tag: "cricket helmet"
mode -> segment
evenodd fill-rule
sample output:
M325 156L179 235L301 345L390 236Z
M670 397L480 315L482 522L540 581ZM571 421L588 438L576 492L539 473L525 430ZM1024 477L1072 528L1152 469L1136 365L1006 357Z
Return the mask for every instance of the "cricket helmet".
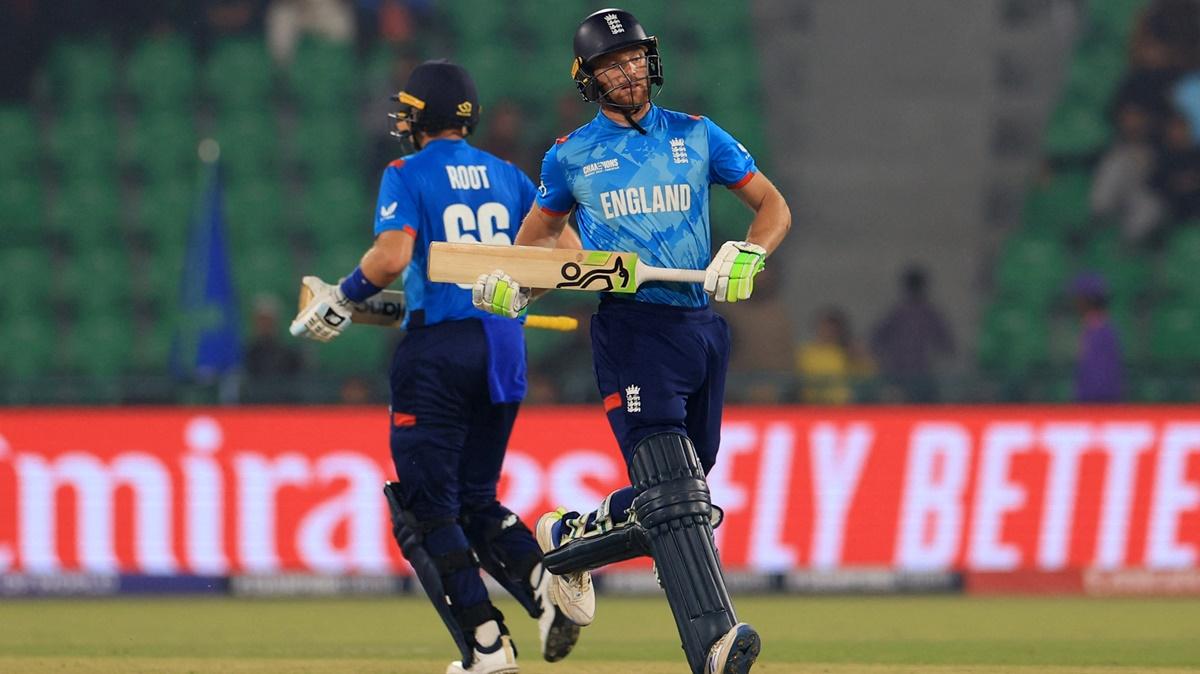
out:
M425 61L414 69L403 89L390 99L400 103L400 110L388 115L397 122L404 121L409 123L411 131L392 130L392 135L404 141L412 139L412 129L430 133L446 129L465 128L468 136L479 122L480 108L475 84L466 69L445 59Z
M574 58L571 74L584 100L590 102L599 102L617 108L632 107L613 102L601 88L595 68L595 60L603 55L640 45L645 48L647 61L647 76L650 85L663 86L662 65L658 50L657 36L649 36L641 24L630 12L621 9L611 8L597 11L584 19L577 29L574 38ZM653 86L648 86L650 99L657 93Z

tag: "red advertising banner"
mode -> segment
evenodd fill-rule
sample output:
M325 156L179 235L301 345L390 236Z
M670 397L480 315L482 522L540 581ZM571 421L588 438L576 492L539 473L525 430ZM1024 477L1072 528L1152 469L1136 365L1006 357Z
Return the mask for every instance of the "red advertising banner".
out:
M1149 569L1195 569L1200 563L1200 407L940 407L936 408L732 408L726 412L719 463L709 477L714 499L728 514L716 536L727 568L768 571L861 567L978 572ZM387 445L388 422L385 410L353 408L235 409L80 409L0 410L0 573L113 572L210 575L298 571L335 574L403 572L406 568L390 536L381 483L395 477ZM626 481L624 467L600 408L533 408L523 410L511 441L500 498L529 522L556 505L585 510Z

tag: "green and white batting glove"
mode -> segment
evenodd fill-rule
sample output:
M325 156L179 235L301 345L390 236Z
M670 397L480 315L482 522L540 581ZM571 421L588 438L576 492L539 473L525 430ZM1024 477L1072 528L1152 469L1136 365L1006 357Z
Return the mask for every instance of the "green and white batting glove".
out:
M706 270L704 288L717 302L734 302L750 298L753 291L755 276L765 267L766 250L759 245L742 241L728 241L723 244Z
M312 292L312 298L291 323L290 333L295 336L300 336L322 342L329 342L340 334L352 321L352 305L338 286L329 284L314 276L307 276L302 279L304 285Z
M472 301L476 308L489 313L510 318L515 318L524 314L527 310L531 295L530 288L523 288L515 281L501 270L495 270L493 273L480 275L472 288Z

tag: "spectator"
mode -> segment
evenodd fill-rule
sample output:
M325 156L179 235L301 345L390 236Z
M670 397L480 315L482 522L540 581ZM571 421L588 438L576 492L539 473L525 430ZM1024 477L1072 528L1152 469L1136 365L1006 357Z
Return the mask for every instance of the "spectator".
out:
M1165 201L1170 214L1177 222L1200 218L1200 149L1193 138L1192 131L1185 117L1176 113L1169 119L1164 130L1158 165L1151 183Z
M796 368L801 377L802 395L804 402L812 404L845 404L854 401L853 381L870 374L873 368L870 358L853 338L848 318L842 308L831 306L823 309L817 315L815 338L800 345L796 353Z
M910 402L933 402L938 398L933 374L935 357L952 355L955 351L953 336L941 313L927 297L927 273L921 266L910 266L901 276L902 297L875 327L871 337L871 348L882 373L903 400Z
M306 33L316 34L328 40L338 42L351 42L355 37L355 8L346 0L272 0L267 9L265 20L268 46L276 63L285 66L291 63L299 39Z
M1084 273L1074 278L1069 289L1083 322L1075 379L1075 400L1082 403L1118 402L1122 399L1123 387L1122 357L1119 339L1108 312L1109 291L1104 278L1096 273Z
M245 367L249 382L277 383L281 379L287 379L299 374L302 368L302 361L299 353L294 346L282 339L286 329L280 321L281 308L279 302L273 295L261 294L254 299L252 322L252 336L248 346L245 361Z
M1163 209L1162 201L1150 186L1150 180L1155 168L1155 152L1152 140L1154 117L1148 110L1134 100L1128 100L1121 103L1115 114L1115 124L1118 134L1117 140L1106 152L1096 170L1090 196L1091 211L1098 216L1115 218L1125 238L1131 241L1140 241L1160 220Z

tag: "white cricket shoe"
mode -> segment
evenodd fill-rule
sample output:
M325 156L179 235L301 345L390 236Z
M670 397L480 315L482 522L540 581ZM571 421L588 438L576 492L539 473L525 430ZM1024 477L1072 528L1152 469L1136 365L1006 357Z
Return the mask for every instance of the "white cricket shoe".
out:
M704 674L748 674L758 657L761 649L761 640L754 628L745 623L738 623L713 644L705 664Z
M476 628L475 635L477 643L492 643L490 647L485 648L478 646L474 649L473 662L469 667L465 667L461 661L452 661L446 670L446 674L518 674L519 670L516 660L516 654L510 637L500 633L498 624L494 621L490 621Z
M548 574L551 580L548 590L550 601L567 616L569 620L579 626L588 626L595 618L595 595L590 572L582 571L575 573L560 575ZM544 554L558 547L562 537L562 520L566 509L560 508L555 511L545 513L539 518L536 529L537 541Z
M549 589L554 582L553 576L538 563L532 572L531 583L535 586L534 598L543 611L538 618L538 627L543 658L548 662L556 662L566 657L577 643L580 633L580 627L569 619L552 601Z

